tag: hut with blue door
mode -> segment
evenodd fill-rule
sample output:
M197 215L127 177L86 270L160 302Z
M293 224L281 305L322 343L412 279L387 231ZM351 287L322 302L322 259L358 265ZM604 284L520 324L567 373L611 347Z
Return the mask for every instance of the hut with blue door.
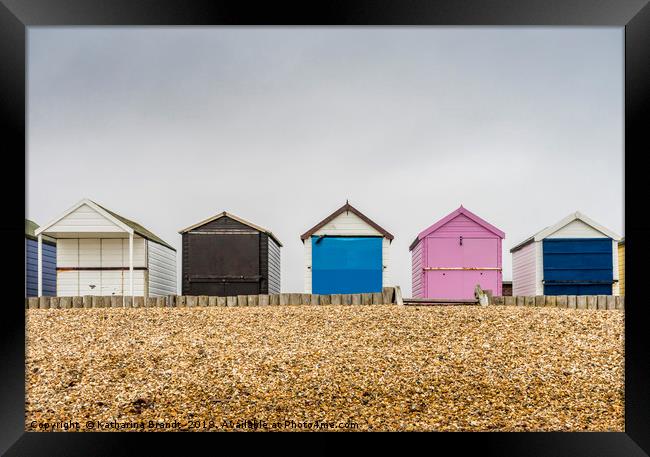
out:
M538 232L512 248L513 295L617 295L619 291L618 251L617 246L620 239L618 235L579 212L574 212L557 223Z
M38 297L38 242L34 231L39 227L36 223L25 218L25 297ZM44 296L56 296L56 241L52 238L44 236L42 242L43 279L42 284Z
M301 236L305 251L305 293L321 294L360 293L380 292L389 285L389 248L394 236L382 228L347 202Z

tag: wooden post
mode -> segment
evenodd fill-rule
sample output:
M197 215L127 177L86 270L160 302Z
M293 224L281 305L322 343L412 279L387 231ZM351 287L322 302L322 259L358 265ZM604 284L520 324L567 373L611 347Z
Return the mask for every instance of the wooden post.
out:
M39 296L39 309L48 309L50 308L49 297L45 296Z
M606 298L606 309L609 310L614 310L615 308L615 297L611 295L608 295Z
M133 307L136 308L143 308L144 306L144 297L142 296L137 296L133 297Z
M260 294L258 297L258 302L259 306L269 306L269 302L270 298L268 294Z
M166 303L167 301L165 296L158 296L156 299L156 306L159 307L166 307Z
M331 304L334 305L341 305L342 303L342 298L341 294L332 294L331 297Z
M311 303L311 294L304 293L302 294L301 295L301 304L306 305L310 305Z
M82 308L83 306L82 297L80 296L76 296L72 297L72 304L73 308Z
M186 307L187 305L187 303L186 296L181 295L177 297L176 302L177 307Z
M576 297L576 308L579 309L587 309L587 296L581 295Z
M352 294L342 294L341 304L344 305L351 305L352 301Z
M311 294L310 297L310 305L320 305L320 295L316 294Z
M358 294L352 294L352 305L361 305L362 301L362 297L361 294L357 293Z
M124 307L128 307L129 308L133 307L133 297L127 295L127 296L122 297L124 298Z
M372 293L362 293L362 304L364 305L368 305L372 304Z
M323 294L321 295L320 296L320 305L330 305L331 303L331 295L327 294Z
M92 299L92 303L91 307L94 308L101 308L103 304L102 297L100 296L92 296L91 299Z
M504 301L504 305L509 306L514 306L515 304L515 297L511 296L505 296L503 297L502 297Z
M515 301L516 299L516 305L519 306L525 306L525 297L523 296L516 296Z
M50 297L50 308L53 309L58 309L60 308L59 303L59 298L54 296L52 297Z
M560 308L567 308L568 304L568 297L565 295L561 295L556 297L556 306Z
M258 306L259 300L259 296L257 295L249 295L248 294L247 299L248 306Z
M619 295L621 296L616 296L615 303L615 308L619 310L625 309L624 308L624 295Z
M198 297L198 306L203 307L207 307L208 305L208 296L204 295L202 295Z
M524 299L525 306L535 306L535 296L525 296L525 301Z
M226 297L226 302L228 307L233 307L237 306L237 297L235 296L230 296Z
M383 296L381 292L375 292L377 293L372 293L372 302L370 302L374 305L381 305L383 301Z
M246 295L238 295L237 298L237 305L241 307L242 306L248 306L248 296Z
M549 306L554 307L556 306L556 296L552 296L548 295L550 296L545 296L545 306Z
M280 305L280 295L282 294L271 294L269 300L270 305L272 306L276 306Z
M39 301L38 297L30 297L29 300L29 308L32 309L38 309Z
M301 300L301 294L297 293L291 293L289 299L289 304L292 305L299 305Z
M219 296L218 298L217 296L217 306L221 307L225 307L227 303L226 297Z
M66 309L70 309L72 306L72 297L66 297L61 297L61 308Z
M535 306L544 306L545 302L545 296L543 295L536 295L535 298Z
M505 303L505 298L507 297L501 296L496 296L498 297L494 297L494 305L504 305Z
M147 298L147 307L156 307L158 302L156 297L151 297L151 296Z
M393 299L395 290L394 287L383 287L382 290L382 300L383 304L390 304L394 303Z
M211 307L216 307L217 305L217 297L215 296L209 296L208 299L208 306Z
M198 303L198 297L196 296L186 296L186 299L187 307L196 307Z
M395 286L395 303L398 305L403 305L403 300L402 296L401 287L399 286Z
M589 295L591 296L586 296L587 302L587 308L590 309L597 309L597 296Z
M114 295L110 297L111 307L115 307L114 308L118 307L122 307L122 296L120 296Z
M567 307L570 309L576 309L577 307L577 296L573 295L569 295L567 299Z
M607 307L607 303L606 296L604 295L598 295L597 298L597 309L602 310L606 309Z

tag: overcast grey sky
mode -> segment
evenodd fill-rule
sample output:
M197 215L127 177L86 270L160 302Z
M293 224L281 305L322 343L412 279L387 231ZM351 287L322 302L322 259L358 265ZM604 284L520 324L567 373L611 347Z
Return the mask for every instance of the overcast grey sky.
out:
M387 28L54 28L30 27L28 31L28 102L27 217L42 225L85 196L147 227L178 249L179 278L181 237L176 231L225 210L272 230L284 244L282 252L282 291L303 291L303 246L298 236L348 200L395 236L391 250L392 277L408 297L411 292L409 243L421 231L462 204L506 233L503 255L504 279L511 279L511 246L578 209L614 231L623 235L623 28L451 28L447 27Z

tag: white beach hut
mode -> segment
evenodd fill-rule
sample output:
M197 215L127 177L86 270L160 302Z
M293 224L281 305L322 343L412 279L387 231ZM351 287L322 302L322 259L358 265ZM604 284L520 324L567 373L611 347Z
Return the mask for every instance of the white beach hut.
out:
M137 223L121 216L88 199L83 199L52 221L35 230L38 243L38 295L42 296L42 244L44 235L57 240L57 296L110 295L139 296L160 296L177 293L176 264L176 250L154 234Z

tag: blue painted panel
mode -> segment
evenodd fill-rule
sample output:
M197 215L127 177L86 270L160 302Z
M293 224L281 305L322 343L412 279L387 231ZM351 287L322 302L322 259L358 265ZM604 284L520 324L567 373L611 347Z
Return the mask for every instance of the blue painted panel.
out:
M593 238L561 239L543 239L544 294L549 295L592 295L603 294L608 295L612 293L613 273L612 240L608 238Z
M319 237L313 236L312 241L312 294L355 293L381 292L383 267L382 258L382 237Z
M26 297L33 297L38 295L38 244L36 240L26 239ZM43 291L43 295L48 296L56 296L56 247L49 244L43 243L43 274L42 279Z

